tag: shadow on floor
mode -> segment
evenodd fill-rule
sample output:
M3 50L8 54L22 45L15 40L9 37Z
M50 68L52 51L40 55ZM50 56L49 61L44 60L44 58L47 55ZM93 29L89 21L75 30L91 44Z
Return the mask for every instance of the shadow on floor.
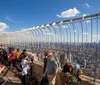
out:
M16 83L7 81L2 85L23 85L20 83Z

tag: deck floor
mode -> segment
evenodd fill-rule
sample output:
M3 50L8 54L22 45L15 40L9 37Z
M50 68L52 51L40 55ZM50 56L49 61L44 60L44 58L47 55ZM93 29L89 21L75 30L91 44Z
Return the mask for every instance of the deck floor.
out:
M14 75L16 74L14 73L9 70L5 76L4 77L5 82L1 85L22 85L20 79Z

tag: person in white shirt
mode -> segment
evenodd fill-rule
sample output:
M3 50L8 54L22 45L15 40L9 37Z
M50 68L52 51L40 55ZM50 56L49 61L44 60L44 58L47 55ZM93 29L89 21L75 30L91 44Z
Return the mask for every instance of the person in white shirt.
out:
M30 64L32 63L29 57L28 58L28 54L25 54L24 57L21 62L22 70L21 74L22 72L22 85L25 85L25 81L26 75L27 75L29 70L30 70Z

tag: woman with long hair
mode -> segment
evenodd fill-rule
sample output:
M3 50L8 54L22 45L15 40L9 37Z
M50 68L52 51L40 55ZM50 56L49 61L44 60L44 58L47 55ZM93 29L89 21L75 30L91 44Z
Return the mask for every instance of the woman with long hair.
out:
M72 70L72 64L68 63L67 62L64 66L62 71L60 75L61 85L77 85L75 83L77 82L75 81L77 80L73 79L73 75L71 74ZM70 81L70 82L69 83L69 81Z

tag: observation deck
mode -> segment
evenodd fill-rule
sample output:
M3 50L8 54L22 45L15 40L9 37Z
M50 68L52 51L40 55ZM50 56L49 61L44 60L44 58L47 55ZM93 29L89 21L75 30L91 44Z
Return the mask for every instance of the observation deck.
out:
M5 71L7 71L4 77L2 78L5 79L5 83L1 85L21 85L21 81L20 80L16 75L14 71L10 70L9 71L6 67L7 70ZM39 82L42 78L42 76L41 72L42 74L43 63L38 61L36 56L34 59L33 65L34 65L33 71L34 70L35 74L35 76L38 78ZM93 82L94 78L83 75L81 77L82 81L82 85L93 85ZM98 79L97 78L96 83L95 85L99 85L100 84L100 80ZM57 85L59 85L59 79L56 84ZM59 70L61 70L60 68ZM35 68L36 69L34 69L34 68ZM58 75L58 77L59 77L59 76Z
M12 32L4 34L0 34L0 45L3 45L5 48L8 47L20 48L21 50L25 49L33 53L36 53L38 57L37 60L34 61L36 68L36 73L37 77L40 76L42 76L42 72L38 72L38 71L42 71L43 63L43 58L42 58L44 51L51 50L53 51L55 56L58 56L59 61L60 59L60 55L66 56L67 54L68 48L72 56L72 61L78 63L83 69L83 76L82 74L83 85L99 85L100 83L100 28L100 13L98 13L96 14L90 15L78 18L71 19L69 20L65 20L58 22L56 22L39 26L33 27L29 28L31 29L26 29L14 32ZM13 77L12 79L14 79ZM41 70L38 70L39 69Z

